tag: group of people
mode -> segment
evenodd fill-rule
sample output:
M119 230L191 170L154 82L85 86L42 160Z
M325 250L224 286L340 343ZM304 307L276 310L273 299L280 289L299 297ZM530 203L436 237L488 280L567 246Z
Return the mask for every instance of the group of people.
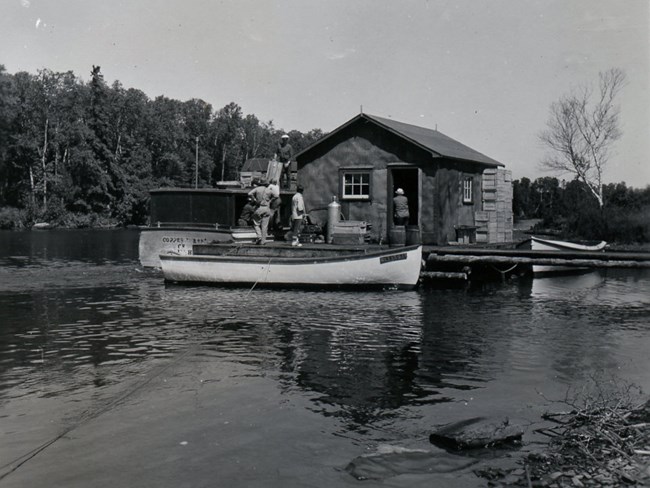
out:
M243 227L252 223L256 233L256 244L266 244L270 223L275 227L281 227L281 221L279 209L281 204L280 191L277 179L273 179L267 184L253 183L258 185L248 194L248 200L242 210L237 224ZM284 133L279 141L273 158L282 164L280 178L284 189L290 188L291 174L290 166L293 158L293 148L288 142L289 136ZM304 201L302 196L303 188L299 185L292 199L291 226L292 246L301 246L299 239L300 232L305 214Z
M269 184L260 184L248 193L248 200L241 212L238 224L243 226L251 222L256 234L255 244L262 245L266 243L270 222L274 222L276 226L280 225L280 214L279 209L281 204L280 191L277 180L273 179ZM305 215L305 208L302 194L304 189L300 184L292 198L291 209L291 228L292 246L300 246L299 237Z

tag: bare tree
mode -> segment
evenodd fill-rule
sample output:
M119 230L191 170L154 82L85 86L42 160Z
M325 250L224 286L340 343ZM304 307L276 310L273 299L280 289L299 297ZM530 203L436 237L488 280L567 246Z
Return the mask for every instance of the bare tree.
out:
M587 186L602 208L603 204L603 174L612 144L621 134L619 127L619 110L616 99L625 82L625 74L621 69L613 68L599 74L599 85L597 91L590 85L583 86L551 105L547 128L538 136L543 145L550 150L550 154L542 162L542 167L556 172L573 174Z

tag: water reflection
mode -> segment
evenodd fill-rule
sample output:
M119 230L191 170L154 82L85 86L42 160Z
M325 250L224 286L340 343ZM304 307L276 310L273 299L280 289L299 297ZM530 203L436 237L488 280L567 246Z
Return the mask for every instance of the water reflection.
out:
M127 242L98 245L106 236L94 233L62 234L62 244L54 234L34 233L34 241L24 242L22 233L13 241L0 234L0 240L7 245L0 255L0 403L23 398L56 398L72 403L107 388L118 388L134 377L145 377L158 366L185 357L206 365L223 364L224 374L273 378L287 397L298 396L306 400L309 410L341 422L341 431L362 434L383 423L417 414L432 424L433 408L454 403L466 404L469 398L481 399L475 408L486 415L499 405L505 408L535 400L536 391L563 390L597 370L622 371L633 379L643 379L647 367L650 279L648 272L621 271L483 285L460 290L424 289L408 292L336 292L230 289L165 285L158 273L139 269L132 232L116 237Z
M580 275L550 277L534 280L532 288L533 311L532 319L538 328L533 339L538 348L538 354L547 354L549 366L567 383L583 380L596 372L613 371L628 367L624 362L635 360L634 355L621 355L621 351L629 348L638 336L638 332L646 331L650 316L650 290L647 271L635 271L610 270L606 271L594 271Z
M276 361L282 387L287 391L308 391L315 410L325 415L345 418L351 430L391 414L391 410L404 404L407 397L413 396L416 389L413 381L417 370L422 318L422 296L416 292L361 293L325 292L308 291L291 293L266 290L259 292L254 316L250 317L235 330L221 328L222 333L207 343L211 354L229 357L247 355L257 358ZM243 334L248 337L245 350L241 350ZM297 303L304 304L299 307L290 306Z
M536 278L532 281L531 297L540 301L553 300L561 300L580 301L587 297L596 297L598 294L598 289L605 284L605 276L596 270L592 271L554 276L544 276Z

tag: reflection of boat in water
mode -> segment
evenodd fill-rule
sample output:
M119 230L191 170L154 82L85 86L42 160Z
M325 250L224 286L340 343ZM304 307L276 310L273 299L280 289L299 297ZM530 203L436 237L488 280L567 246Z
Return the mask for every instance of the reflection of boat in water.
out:
M422 249L420 245L396 248L386 248L366 246L346 247L327 245L306 245L297 249L286 244L261 246L249 245L218 245L194 246L193 255L160 255L161 266L166 281L179 282L266 286L366 287L371 286L396 286L400 288L412 288L418 283L421 266Z
M603 251L606 245L605 241L594 243L584 244L566 241L552 240L544 239L533 236L527 242L531 250L536 251L561 251L574 253L579 252L596 252ZM552 273L571 273L575 272L582 273L589 268L579 267L575 267L548 265L533 265L533 273L536 275L542 275Z
M547 274L547 279L536 279L532 280L531 296L542 299L563 300L570 299L576 295L583 296L593 290L601 286L605 279L601 273L597 270L583 270L581 272L570 274Z

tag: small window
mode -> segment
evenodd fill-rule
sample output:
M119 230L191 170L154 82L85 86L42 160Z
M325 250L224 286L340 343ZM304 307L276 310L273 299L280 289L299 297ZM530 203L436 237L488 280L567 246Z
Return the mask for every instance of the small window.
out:
M473 178L468 177L463 180L463 203L473 203Z
M347 171L342 173L342 199L363 199L367 200L370 199L370 172Z

